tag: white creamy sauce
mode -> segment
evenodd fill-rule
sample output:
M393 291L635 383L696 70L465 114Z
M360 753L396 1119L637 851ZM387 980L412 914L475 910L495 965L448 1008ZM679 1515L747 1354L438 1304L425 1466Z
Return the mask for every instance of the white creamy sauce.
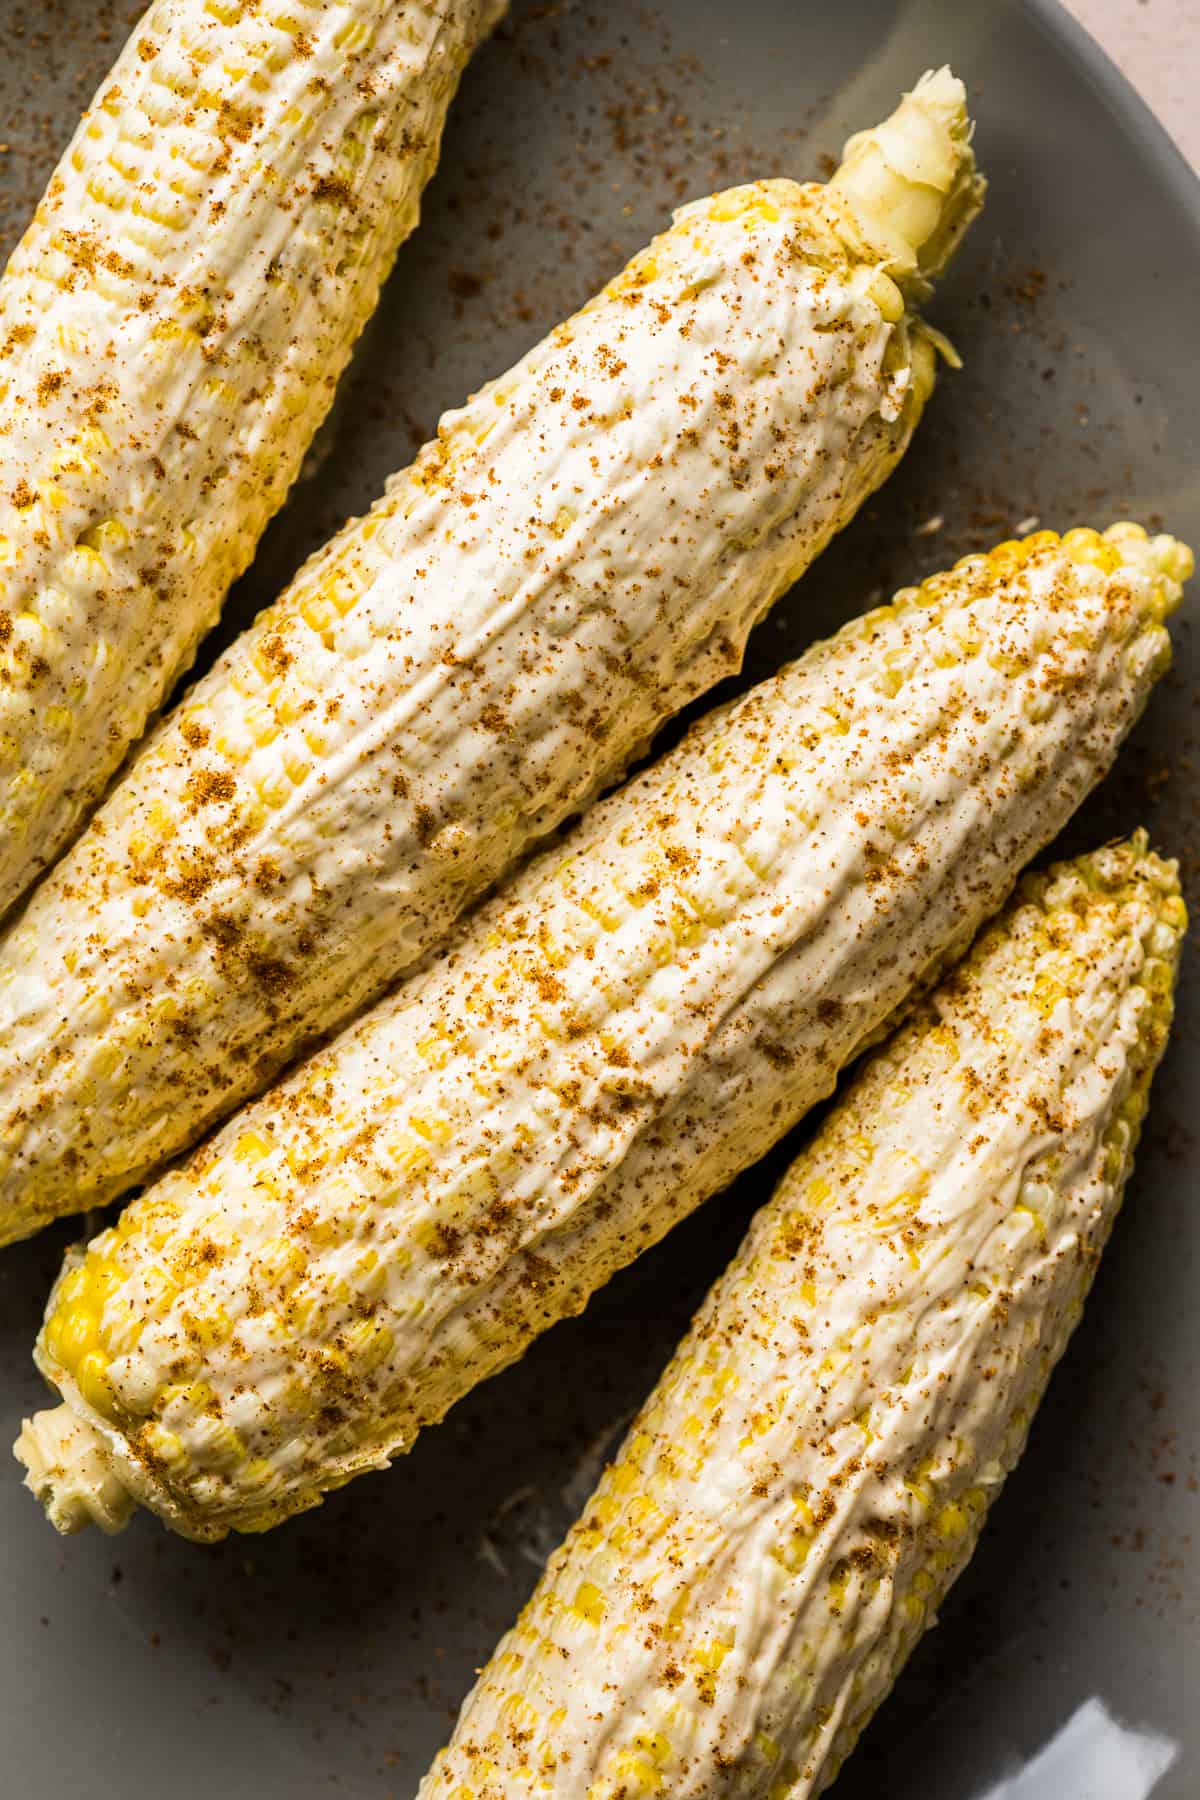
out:
M833 231L841 216L821 188L762 182L693 206L597 300L456 413L366 520L349 526L185 699L0 949L0 1241L44 1217L125 1188L264 1081L309 1035L342 1022L445 935L455 915L525 849L622 772L664 719L739 664L749 629L894 465L921 407L904 403L916 353L928 387L931 353L904 319L889 326L870 294L875 264L853 261Z
M1138 856L1128 848L1095 859L1109 896L1067 869L974 953L965 982L949 983L859 1080L763 1211L545 1577L466 1704L452 1744L421 1792L498 1800L538 1790L537 1777L588 1800L662 1790L678 1800L784 1793L799 1800L826 1787L972 1549L989 1503L1020 1452L1036 1402L1074 1324L1130 1165L1125 1103L1140 1105L1159 1052L1183 920L1173 870Z
M469 922L440 957L148 1192L94 1248L116 1259L104 1318L116 1396L136 1409L164 1379L178 1382L136 1438L157 1474L128 1459L120 1433L106 1434L130 1484L183 1523L221 1530L246 1506L312 1500L312 1486L385 1461L554 1318L577 1309L603 1280L760 1153L832 1087L837 1071L949 949L962 946L1109 761L1164 660L1150 545L1140 545L1127 568L1107 577L1051 544L1002 581L978 558L915 605L906 601L845 632L697 728L675 752L592 812L565 848L542 856ZM193 1470L177 1494L168 1486L171 1461ZM298 1366L298 1334L319 1354Z
M0 432L6 477L0 510L0 913L68 837L193 652L293 479L401 239L412 229L453 87L470 51L500 10L493 0L460 0L439 9L400 0L300 0L293 18L236 10L229 20L199 0L158 0L142 21L77 131L0 283Z

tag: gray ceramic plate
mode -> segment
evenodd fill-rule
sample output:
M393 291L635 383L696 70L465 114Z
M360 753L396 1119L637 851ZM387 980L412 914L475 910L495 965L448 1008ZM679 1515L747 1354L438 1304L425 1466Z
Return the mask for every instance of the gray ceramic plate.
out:
M682 198L761 173L815 174L850 129L874 120L928 63L950 60L971 85L992 198L935 310L967 362L942 388L901 474L757 634L747 672L757 678L882 592L1034 517L1057 526L1130 514L1200 540L1200 189L1155 124L1102 57L1048 0L678 0L644 9L633 0L515 1L513 24L481 55L463 87L421 233L405 251L311 476L272 531L224 629L242 625L345 513L363 508L439 415L587 296ZM111 1799L134 1788L171 1800L410 1796L471 1679L584 1496L612 1435L643 1395L781 1163L779 1156L704 1211L508 1374L480 1391L388 1475L369 1479L273 1536L200 1550L141 1520L121 1539L56 1540L0 1455L0 1792L14 1800ZM1200 1096L1200 1001L1193 957L1132 1192L1085 1319L978 1556L836 1790L842 1800L979 1800L998 1783L1007 1800L1141 1800L1150 1778L1121 1771L1139 1746L1096 1730L1095 1697L1121 1722L1180 1746L1155 1800L1200 1793L1200 1576L1191 1535L1200 1515L1200 1421L1194 1396L1200 1347L1200 1219L1194 1214ZM4 0L0 227L14 237L135 9L131 0ZM1192 872L1197 865L1197 635L1185 617L1176 669L1110 781L1069 834L1079 847L1142 821ZM41 1398L27 1354L65 1228L0 1258L0 1436ZM1012 1778L1073 1717L1058 1758Z

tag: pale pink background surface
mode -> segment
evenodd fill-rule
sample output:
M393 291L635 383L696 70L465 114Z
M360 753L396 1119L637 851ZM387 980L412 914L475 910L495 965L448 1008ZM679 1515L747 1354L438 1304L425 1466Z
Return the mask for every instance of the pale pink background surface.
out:
M1200 0L1065 0L1068 7L1088 29L1156 113L1195 168L1200 172L1200 106L1196 102L1200 83Z

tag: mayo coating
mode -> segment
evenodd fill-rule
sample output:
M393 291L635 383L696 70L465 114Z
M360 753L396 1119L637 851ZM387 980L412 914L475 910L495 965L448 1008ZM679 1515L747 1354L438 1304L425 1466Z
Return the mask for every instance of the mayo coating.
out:
M295 0L286 8L245 7L238 0L155 0L80 125L0 283L0 915L71 837L192 656L293 480L401 242L416 226L420 194L435 165L448 105L471 50L503 11L499 0Z
M1190 561L1180 545L1125 526L1008 544L904 593L698 725L672 753L593 810L563 846L548 850L462 925L446 950L127 1207L117 1223L72 1259L50 1302L37 1360L130 1491L177 1529L200 1538L268 1527L364 1469L381 1467L451 1406L762 1153L833 1087L838 1072L1002 901L1024 862L1052 837L1107 766L1170 654L1164 620ZM56 1479L33 1483L56 1515Z
M446 935L456 915L537 840L621 774L665 718L739 666L749 630L897 462L932 386L934 350L895 282L925 292L920 234L905 250L866 239L850 201L862 151L829 188L763 181L692 205L588 307L457 412L369 515L343 531L186 698L0 947L0 1242L29 1233L51 1216L108 1200L178 1153L313 1039L340 1025ZM979 203L961 83L934 76L896 114L909 123L931 111L944 162L917 230L962 230ZM893 150L892 194L909 180Z
M990 1504L1022 1450L1034 1410L1078 1317L1122 1196L1154 1071L1167 1038L1185 912L1175 872L1137 839L1027 880L1018 902L864 1071L763 1209L514 1627L506 1636L465 1704L451 1743L420 1788L420 1800L506 1800L550 1794L581 1800L807 1800L827 1788L973 1549Z

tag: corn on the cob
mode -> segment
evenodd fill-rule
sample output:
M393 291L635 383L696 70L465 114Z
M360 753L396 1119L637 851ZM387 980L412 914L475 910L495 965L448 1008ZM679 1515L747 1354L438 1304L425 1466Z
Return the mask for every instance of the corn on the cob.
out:
M837 1072L947 954L962 950L1031 854L1050 838L1107 765L1170 652L1162 621L1189 561L1181 546L1127 527L1039 536L966 561L866 617L695 729L672 754L591 813L565 848L547 852L464 925L445 952L140 1197L68 1267L52 1298L37 1357L76 1420L71 1443L99 1448L117 1480L179 1530L200 1538L265 1527L404 1448L478 1381L515 1358L545 1325L580 1308L603 1281L761 1153L834 1085ZM68 1453L41 1454L36 1420L23 1451L57 1524L82 1523Z
M499 0L299 0L285 8L260 8L240 0L155 0L86 114L0 283L0 391L5 478L0 514L0 913L65 843L190 658L295 475L399 244L415 223L421 189L433 169L448 102L471 48L500 11Z
M482 1675L420 1793L424 1800L509 1800L540 1793L594 1800L736 1796L805 1800L827 1788L972 1550L989 1505L1022 1449L1038 1399L1078 1317L1127 1178L1153 1072L1166 1041L1185 912L1174 871L1137 839L1027 880L1015 905L862 1074L761 1212L521 1616Z
M458 413L366 519L347 528L186 699L0 948L0 1243L128 1188L269 1078L314 1033L337 1027L445 934L456 913L525 848L620 773L666 716L738 664L749 628L890 469L905 447L932 381L933 349L891 277L915 295L979 203L962 86L947 73L928 77L891 120L862 138L830 188L766 182L694 205L596 301ZM849 204L861 178L868 194L866 239Z

